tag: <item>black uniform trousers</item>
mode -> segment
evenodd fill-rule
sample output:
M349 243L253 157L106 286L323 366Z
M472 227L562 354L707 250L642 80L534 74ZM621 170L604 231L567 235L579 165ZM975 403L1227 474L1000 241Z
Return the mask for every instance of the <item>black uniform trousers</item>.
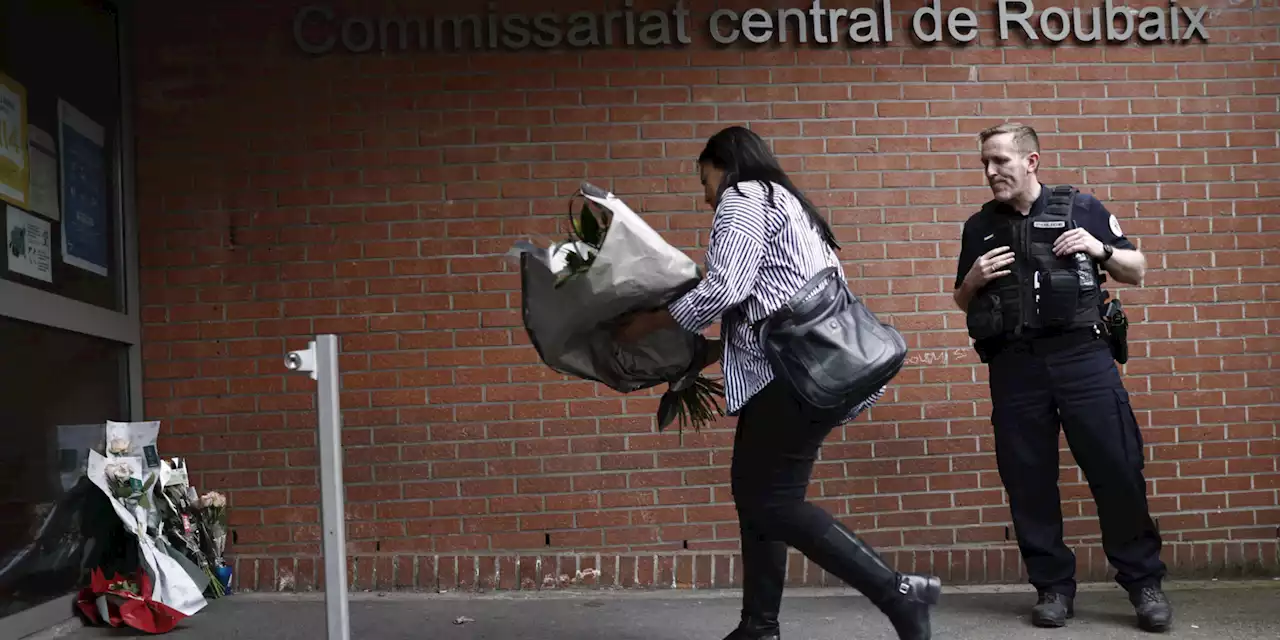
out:
M1074 596L1076 559L1064 542L1059 487L1059 426L1065 431L1068 446L1088 483L1097 506L1104 552L1117 571L1115 580L1127 590L1160 584L1167 570L1160 557L1161 539L1149 514L1143 468L1142 437L1107 341L1087 329L1069 336L1009 343L992 356L989 366L995 446L999 473L1008 495L1017 541L1031 582L1036 588Z

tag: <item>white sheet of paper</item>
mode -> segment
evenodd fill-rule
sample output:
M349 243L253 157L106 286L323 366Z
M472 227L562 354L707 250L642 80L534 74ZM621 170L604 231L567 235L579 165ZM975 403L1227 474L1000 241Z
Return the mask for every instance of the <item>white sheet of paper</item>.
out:
M90 424L56 425L57 444L60 454L60 472L63 489L69 490L74 487L87 470L88 451L93 450L102 450L104 440L104 423Z
M46 282L52 282L51 241L52 243L51 224L16 207L7 205L6 230L4 238L8 267L11 271Z
M144 481L159 469L161 460L156 446L160 427L160 421L128 422L109 421L105 425L105 435L109 458L111 455L110 450L113 440L120 439L128 444L128 451L123 455L137 457L143 461Z
M58 192L58 168L56 155L57 143L51 135L39 128L30 125L29 130L29 201L30 209L55 221L61 220Z

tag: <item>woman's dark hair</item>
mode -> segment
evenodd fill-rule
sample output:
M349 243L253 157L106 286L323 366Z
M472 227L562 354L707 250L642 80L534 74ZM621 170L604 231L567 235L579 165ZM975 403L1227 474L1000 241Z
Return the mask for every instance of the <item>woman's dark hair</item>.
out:
M723 194L731 185L739 195L738 183L746 181L762 181L767 189L769 200L773 204L773 183L780 184L798 200L825 241L835 250L840 249L832 230L814 206L792 182L780 165L764 140L757 134L741 126L732 126L722 130L711 137L698 158L698 164L708 163L725 173L723 181L717 188L717 195Z

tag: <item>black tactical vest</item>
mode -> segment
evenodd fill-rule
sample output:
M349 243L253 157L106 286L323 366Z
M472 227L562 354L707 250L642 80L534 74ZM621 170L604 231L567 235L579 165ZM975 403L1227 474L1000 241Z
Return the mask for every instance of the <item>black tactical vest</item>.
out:
M1015 262L1007 268L1012 273L991 282L975 294L967 309L967 325L970 337L977 341L992 339L1055 334L1062 331L1096 326L1101 320L1101 275L1091 258L1083 252L1059 258L1053 251L1053 244L1061 234L1076 226L1072 218L1073 201L1077 190L1069 185L1049 188L1048 203L1040 212L1014 218L996 212L997 202L988 202L970 224L982 244L980 254L998 246L1009 246L1014 252Z

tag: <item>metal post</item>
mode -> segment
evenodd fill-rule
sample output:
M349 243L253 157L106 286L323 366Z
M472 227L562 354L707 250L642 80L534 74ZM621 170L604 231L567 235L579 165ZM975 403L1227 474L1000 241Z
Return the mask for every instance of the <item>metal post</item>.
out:
M349 614L347 584L345 528L345 499L344 495L339 385L338 350L337 337L332 334L324 334L311 341L307 350L289 353L285 365L291 370L311 373L311 379L317 380L318 420L318 435L320 455L321 511L323 526L323 549L325 565L327 636L329 640L349 640Z

